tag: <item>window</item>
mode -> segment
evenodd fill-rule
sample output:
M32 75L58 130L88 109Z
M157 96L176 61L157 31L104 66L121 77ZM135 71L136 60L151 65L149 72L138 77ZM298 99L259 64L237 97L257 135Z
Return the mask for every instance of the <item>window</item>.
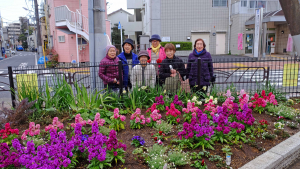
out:
M266 8L266 1L250 1L250 8Z
M65 36L58 36L58 41L61 42L65 42Z
M87 41L83 38L78 38L78 45L86 45L87 43Z
M142 18L141 9L135 9L136 21L142 21Z
M227 7L227 0L213 0L213 7Z
M242 2L241 0L241 7L247 7L247 0L243 0Z

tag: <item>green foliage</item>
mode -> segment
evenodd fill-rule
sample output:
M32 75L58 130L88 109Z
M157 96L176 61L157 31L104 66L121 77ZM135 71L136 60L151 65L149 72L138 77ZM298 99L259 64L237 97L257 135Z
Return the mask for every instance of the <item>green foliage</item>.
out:
M168 154L169 163L176 165L173 167L178 166L183 166L187 164L190 164L190 157L186 154L188 153L186 153L181 150L171 150L173 151L169 151Z
M121 42L121 33L119 29L118 28L118 24L114 24L114 27L113 25L111 35L112 39L112 43L115 44L122 45L123 42ZM122 33L123 37L122 39L124 40L126 39L125 37L125 33L124 31L126 30L122 29ZM118 50L121 51L121 46L118 46Z
M265 139L269 139L271 140L277 137L276 136L275 134L272 134L268 132L264 132L263 134L262 132L262 138Z
M89 169L99 169L99 168L101 169L109 167L111 167L111 163L113 159L113 157L109 154L107 152L106 157L104 161L100 161L96 158L93 158L91 162L87 167Z
M161 120L161 124L155 124L157 125L153 128L158 131L162 131L162 132L167 134L170 133L173 127L174 126L168 123L163 120Z
M7 135L9 136L5 138L4 139L0 138L0 143L7 143L7 145L11 145L12 144L12 140L19 137L17 136L19 135L13 134L9 134L11 135Z
M228 135L227 134L223 134L223 131L215 131L215 132L212 138L212 141L218 141L222 143L223 145L223 142L228 143L228 139L227 141Z
M226 145L220 150L224 151L222 152L226 154L226 156L231 155L232 155L231 149L229 145Z
M148 153L145 153L146 159L145 157L146 164L147 162L150 168L151 169L163 169L163 167L167 162L167 156L165 154L167 147L164 147L157 144L154 144L152 147L148 148Z
M273 113L278 116L282 116L286 119L293 120L297 115L297 111L293 108L286 106L283 104L279 104L279 106L269 105L266 106L266 111L270 113Z
M217 155L211 155L211 158L210 156L209 161L217 162L218 160L219 162L223 161L223 158L221 156Z
M111 129L108 128L104 126L100 126L99 128L99 132L107 136L109 136L109 134L111 130Z
M159 43L164 47L167 43L172 43L175 47L177 47L175 46L179 44L180 46L180 48L176 48L177 52L178 51L187 50L193 50L192 42L163 42Z
M287 126L291 128L292 129L298 129L299 128L299 124L297 123L291 122L287 122Z

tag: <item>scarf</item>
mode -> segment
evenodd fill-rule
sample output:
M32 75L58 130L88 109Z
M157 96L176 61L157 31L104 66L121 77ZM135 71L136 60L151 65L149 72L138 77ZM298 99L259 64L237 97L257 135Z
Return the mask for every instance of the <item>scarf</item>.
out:
M154 53L157 54L158 53L161 46L160 43L155 49L152 45L151 47Z
M124 51L124 55L127 60L130 59L132 59L132 52L129 53L129 54L125 52Z
M203 51L203 50L199 52L197 52L196 48L195 51L197 54L198 55L200 55Z

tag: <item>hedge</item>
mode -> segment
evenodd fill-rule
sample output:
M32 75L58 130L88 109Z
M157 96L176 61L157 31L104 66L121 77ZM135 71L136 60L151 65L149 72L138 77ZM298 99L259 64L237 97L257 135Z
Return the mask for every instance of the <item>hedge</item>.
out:
M192 42L161 42L160 44L164 47L167 43L171 43L176 47L176 44L180 44L180 48L176 48L177 52L178 51L187 50L193 50L192 46Z

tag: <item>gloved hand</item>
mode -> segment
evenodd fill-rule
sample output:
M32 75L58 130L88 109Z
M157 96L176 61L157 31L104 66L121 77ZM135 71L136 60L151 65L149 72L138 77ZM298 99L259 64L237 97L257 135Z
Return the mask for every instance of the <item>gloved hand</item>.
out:
M213 84L216 80L216 76L215 74L212 78L211 76L211 82L213 82Z

